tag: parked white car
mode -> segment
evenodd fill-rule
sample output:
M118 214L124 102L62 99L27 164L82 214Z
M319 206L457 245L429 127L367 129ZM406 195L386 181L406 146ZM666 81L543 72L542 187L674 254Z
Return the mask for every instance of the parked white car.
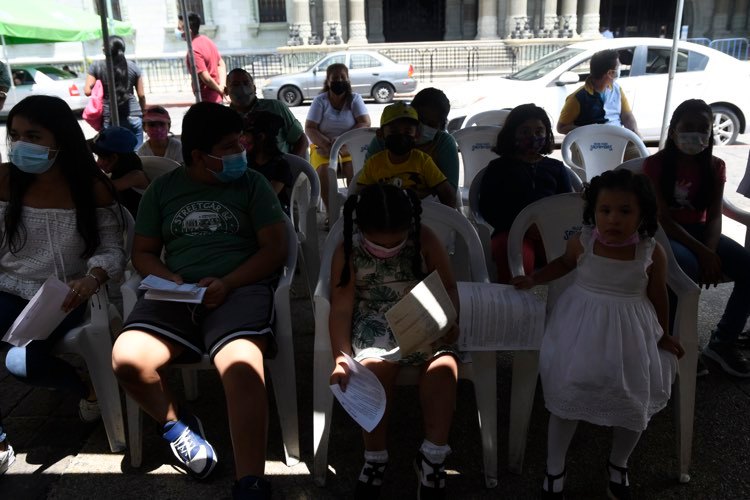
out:
M641 134L646 141L659 140L666 96L672 40L652 38L618 38L575 43L548 55L508 77L483 79L449 93L452 105L449 130L461 129L466 118L482 111L511 108L524 103L533 102L547 111L554 129L566 97L582 85L589 73L589 62L594 53L608 48L620 52L621 76L618 80L632 107ZM718 144L733 144L738 134L746 131L750 110L750 63L741 61L713 49L681 40L678 44L678 58L672 93L670 114L679 103L691 98L699 98L710 104L714 112L714 133ZM563 137L556 133L556 140L561 141Z
M80 112L85 108L88 98L83 93L85 78L74 76L73 74L52 66L42 64L38 65L12 65L11 70L14 82L14 86L9 89L6 101L0 112L0 117L5 117L16 104L29 95L49 95L59 97L66 101L73 111Z

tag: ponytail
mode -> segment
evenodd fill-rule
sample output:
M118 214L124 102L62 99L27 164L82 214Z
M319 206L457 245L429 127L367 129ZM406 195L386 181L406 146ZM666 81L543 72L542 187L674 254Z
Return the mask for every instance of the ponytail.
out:
M414 224L414 247L415 251L412 262L412 271L419 279L423 278L424 274L422 270L421 239L421 214L422 212L421 201L417 194L412 189L407 189L403 192L408 198L411 204L412 210L412 216Z

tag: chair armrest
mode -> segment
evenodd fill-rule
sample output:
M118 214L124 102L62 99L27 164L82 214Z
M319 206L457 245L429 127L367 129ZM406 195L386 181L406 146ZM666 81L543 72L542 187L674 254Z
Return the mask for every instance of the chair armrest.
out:
M138 298L138 288L143 278L136 272L134 270L132 274L120 287L122 295L123 305L123 320L126 320L132 311Z
M747 211L739 207L730 201L728 198L724 197L722 207L722 214L733 220L734 220L746 226L750 226L750 212Z

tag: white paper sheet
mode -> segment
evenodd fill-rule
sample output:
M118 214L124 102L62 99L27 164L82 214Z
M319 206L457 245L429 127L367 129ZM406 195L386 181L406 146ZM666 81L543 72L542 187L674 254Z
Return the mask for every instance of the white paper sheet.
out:
M139 287L140 290L146 290L145 298L151 300L172 301L176 302L197 303L201 303L207 287L200 287L195 284L183 284L179 285L175 282L158 277L154 275L150 275L143 279Z
M70 287L55 277L49 277L19 315L5 334L2 340L18 347L24 347L34 340L42 340L47 338L57 327L67 315L61 308L66 297L70 292Z
M399 346L401 357L405 357L412 353L421 346L428 345L445 335L452 326L457 317L457 313L437 271L433 271L430 275L417 285L398 302L384 314Z
M384 388L373 372L353 359L348 355L343 353L351 374L345 391L342 391L338 384L330 385L331 390L336 398L351 417L367 432L371 432L378 424L382 418L386 407L386 397Z
M458 287L461 313L459 323L460 330L459 349L466 351L512 350L532 350L539 349L544 331L545 303L529 291L517 290L511 285L481 283L459 282Z

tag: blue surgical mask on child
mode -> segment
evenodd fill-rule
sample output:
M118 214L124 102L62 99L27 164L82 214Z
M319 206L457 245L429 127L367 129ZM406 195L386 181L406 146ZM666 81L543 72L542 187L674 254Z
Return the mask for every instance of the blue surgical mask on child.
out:
M417 139L417 144L420 145L432 142L438 132L438 129L430 127L424 124L420 124L420 136L418 140Z
M247 162L246 151L239 153L218 157L211 155L207 155L213 158L222 160L223 168L221 172L217 172L207 169L210 172L221 182L228 183L238 179L244 175L247 170Z
M406 238L396 246L388 248L378 245L362 236L362 244L365 250L371 255L379 259L387 259L396 256L400 252L407 242Z
M9 156L12 163L21 171L31 174L40 174L46 172L54 163L57 156L57 151L50 159L50 153L51 149L47 147L23 141L16 141L11 144Z
M532 151L537 153L543 148L546 143L546 136L540 136L534 135L521 138L516 140L516 146L519 150L524 152L528 151Z

